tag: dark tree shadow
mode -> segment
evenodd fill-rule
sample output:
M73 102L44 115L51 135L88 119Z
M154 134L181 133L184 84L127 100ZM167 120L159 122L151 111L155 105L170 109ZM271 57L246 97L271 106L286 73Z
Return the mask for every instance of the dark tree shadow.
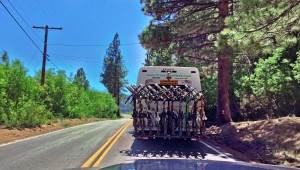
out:
M173 139L169 140L159 139L150 139L146 140L140 139L135 139L130 149L126 150L121 150L120 153L133 157L138 157L143 158L141 157L152 158L169 158L192 159L205 159L208 153L217 155L217 153L206 147L201 143L196 141L192 141L180 139Z

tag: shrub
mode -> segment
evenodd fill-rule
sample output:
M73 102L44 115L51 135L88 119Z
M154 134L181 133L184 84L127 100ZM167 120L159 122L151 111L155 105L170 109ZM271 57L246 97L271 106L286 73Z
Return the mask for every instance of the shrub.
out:
M61 118L86 118L95 117L104 118L102 117L111 118L116 115L113 114L118 108L113 97L110 94L79 86L66 76L65 71L61 70L56 71L53 69L46 70L46 77L47 77L44 88L40 86L39 82L40 78L40 72L34 78L26 74L28 72L19 60L15 60L11 62L0 63L0 124L5 124L6 127L26 127L39 126L48 123L50 119Z

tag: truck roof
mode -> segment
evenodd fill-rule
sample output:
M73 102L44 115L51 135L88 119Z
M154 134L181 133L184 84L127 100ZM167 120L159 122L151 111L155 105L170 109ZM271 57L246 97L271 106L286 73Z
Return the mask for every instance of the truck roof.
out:
M186 67L166 66L147 66L140 68L138 76L137 85L142 84L146 85L151 84L155 84L155 83L159 84L168 85L188 85L193 87L200 91L201 90L200 77L198 69L195 67Z

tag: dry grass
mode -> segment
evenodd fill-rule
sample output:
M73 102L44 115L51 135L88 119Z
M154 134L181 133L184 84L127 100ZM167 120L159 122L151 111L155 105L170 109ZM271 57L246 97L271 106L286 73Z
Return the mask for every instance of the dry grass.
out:
M210 127L207 131L207 136L220 144L224 145L242 153L247 155L250 160L264 163L284 165L289 166L300 167L300 117L283 117L285 118L267 120L257 121L249 121L245 122L233 123L219 127L215 126Z

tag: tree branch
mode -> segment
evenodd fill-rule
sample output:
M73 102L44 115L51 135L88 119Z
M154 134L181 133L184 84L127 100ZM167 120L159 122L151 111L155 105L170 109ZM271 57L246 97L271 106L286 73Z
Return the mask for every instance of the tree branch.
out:
M256 29L245 31L243 32L250 33L254 32L259 31L271 25L277 21L282 17L283 17L289 13L292 9L298 5L299 5L300 1L298 1L294 4L293 4L287 9L281 13L281 14L276 17L272 19L266 24Z
M191 40L196 39L201 37L210 35L211 34L215 34L221 32L221 29L217 29L219 30L214 30L206 32L206 33L198 34L195 36L191 36L194 34L183 35L185 36L177 37L181 40Z
M194 46L190 47L192 46L186 47L180 47L183 49L189 48L187 49L197 48L198 50L203 48L206 47L210 47L214 45L214 42L204 42L206 43L201 43L203 44L196 46Z
M196 59L200 60L213 63L218 63L218 60L208 59L203 58L194 56L183 56L181 57L188 58ZM233 62L234 64L249 65L249 63L237 62Z

